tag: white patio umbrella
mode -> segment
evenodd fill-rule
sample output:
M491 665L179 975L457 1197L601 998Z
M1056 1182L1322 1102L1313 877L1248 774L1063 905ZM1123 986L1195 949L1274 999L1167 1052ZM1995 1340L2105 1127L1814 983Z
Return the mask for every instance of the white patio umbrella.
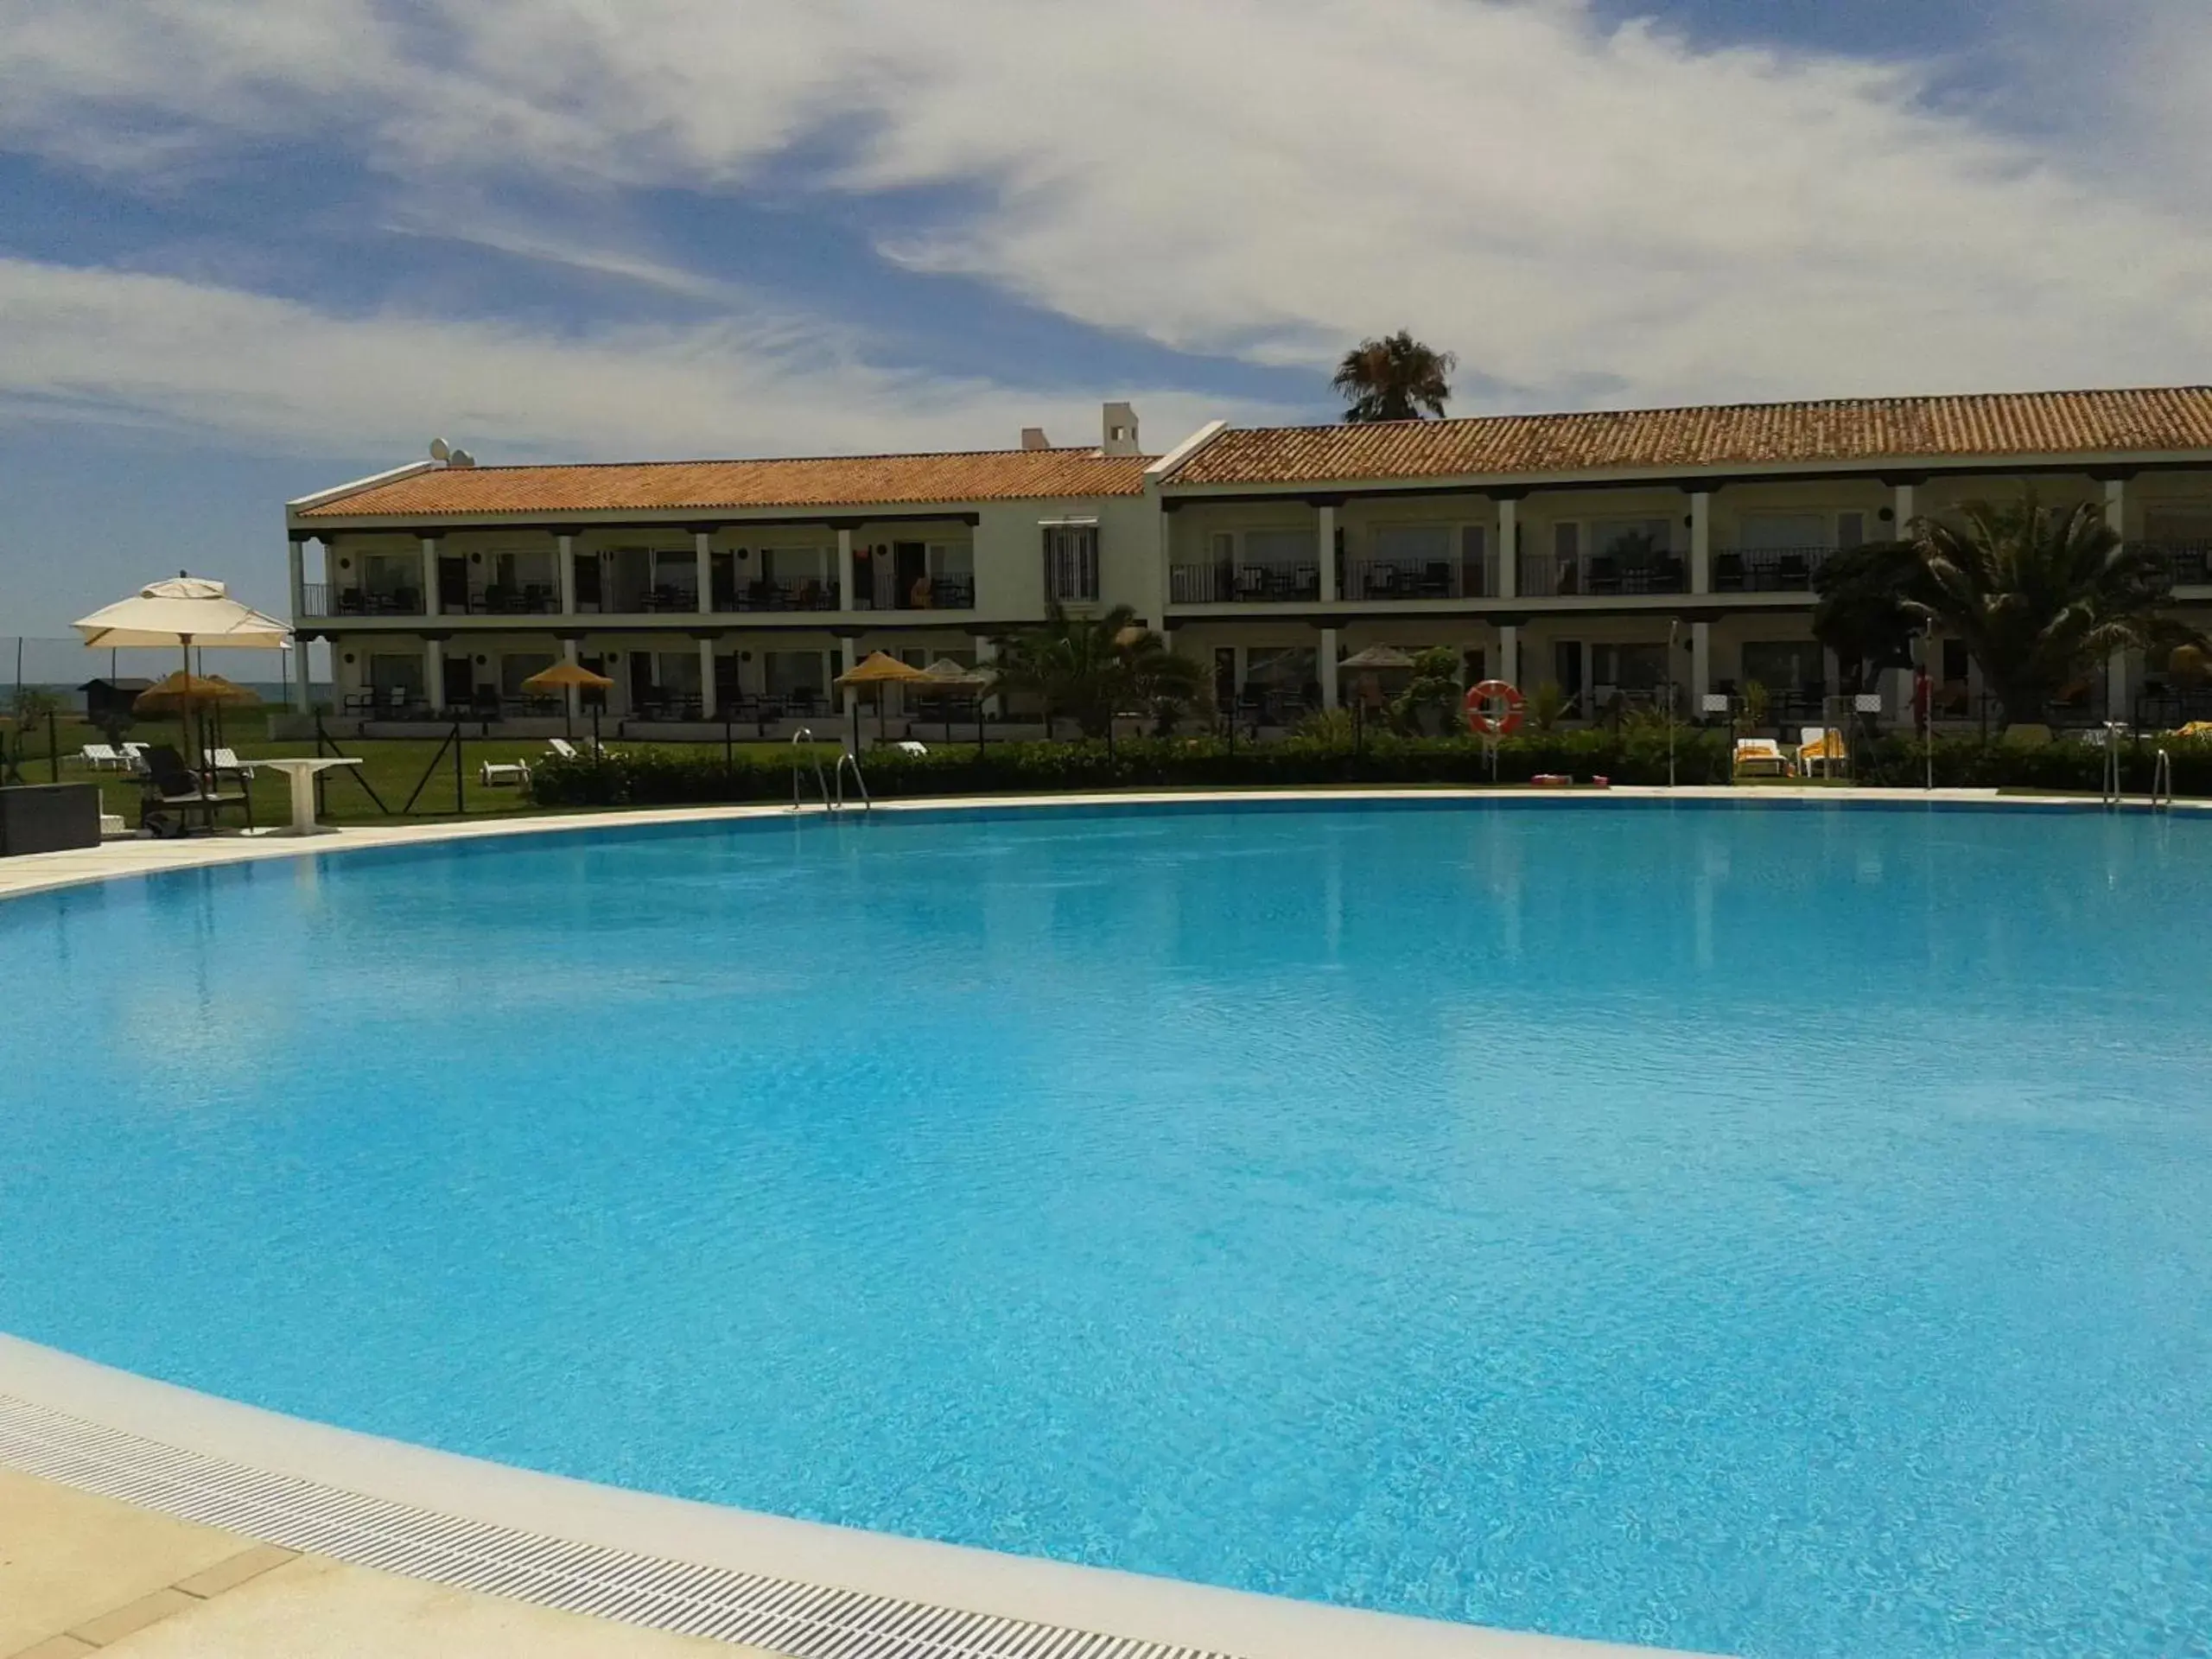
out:
M291 646L291 632L287 624L230 598L224 582L182 574L149 584L133 595L73 623L88 648L156 648L178 645L188 677L192 671L191 651L195 643L204 648L283 650Z

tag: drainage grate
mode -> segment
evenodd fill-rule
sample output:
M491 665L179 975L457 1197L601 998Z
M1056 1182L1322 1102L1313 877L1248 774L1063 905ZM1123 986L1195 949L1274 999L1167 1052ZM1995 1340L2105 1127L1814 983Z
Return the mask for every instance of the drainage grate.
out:
M462 1519L178 1450L0 1394L0 1462L84 1490L338 1560L562 1610L764 1649L798 1659L1228 1659L1230 1656L696 1565Z

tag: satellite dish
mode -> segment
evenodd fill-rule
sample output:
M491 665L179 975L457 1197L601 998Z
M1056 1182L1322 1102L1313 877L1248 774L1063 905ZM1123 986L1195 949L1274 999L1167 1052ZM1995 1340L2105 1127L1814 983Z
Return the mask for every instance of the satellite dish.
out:
M431 459L440 462L447 461L450 457L452 452L446 440L441 436L432 438L429 446L429 453Z
M472 467L476 464L474 457L468 451L455 448L450 452L449 465L457 467Z

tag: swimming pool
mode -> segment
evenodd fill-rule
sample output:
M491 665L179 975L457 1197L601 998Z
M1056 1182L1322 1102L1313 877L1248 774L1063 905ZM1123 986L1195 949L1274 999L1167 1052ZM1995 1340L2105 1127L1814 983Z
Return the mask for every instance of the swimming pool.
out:
M578 833L173 874L0 904L0 1328L142 1372L305 1416L555 1471L816 1519L1441 1618L1754 1655L2177 1652L2212 1628L2212 823L2077 814L1574 804L1011 812Z

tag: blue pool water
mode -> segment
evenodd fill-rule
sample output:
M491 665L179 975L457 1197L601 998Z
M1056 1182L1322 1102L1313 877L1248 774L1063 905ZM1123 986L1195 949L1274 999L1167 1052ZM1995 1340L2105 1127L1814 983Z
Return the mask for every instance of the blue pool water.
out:
M2201 1649L2212 1603L2212 824L2094 814L1535 805L1039 813L582 834L204 873L0 904L0 1330L276 1409L563 1473L853 1525L1449 1619L1759 1656L2163 1655Z

